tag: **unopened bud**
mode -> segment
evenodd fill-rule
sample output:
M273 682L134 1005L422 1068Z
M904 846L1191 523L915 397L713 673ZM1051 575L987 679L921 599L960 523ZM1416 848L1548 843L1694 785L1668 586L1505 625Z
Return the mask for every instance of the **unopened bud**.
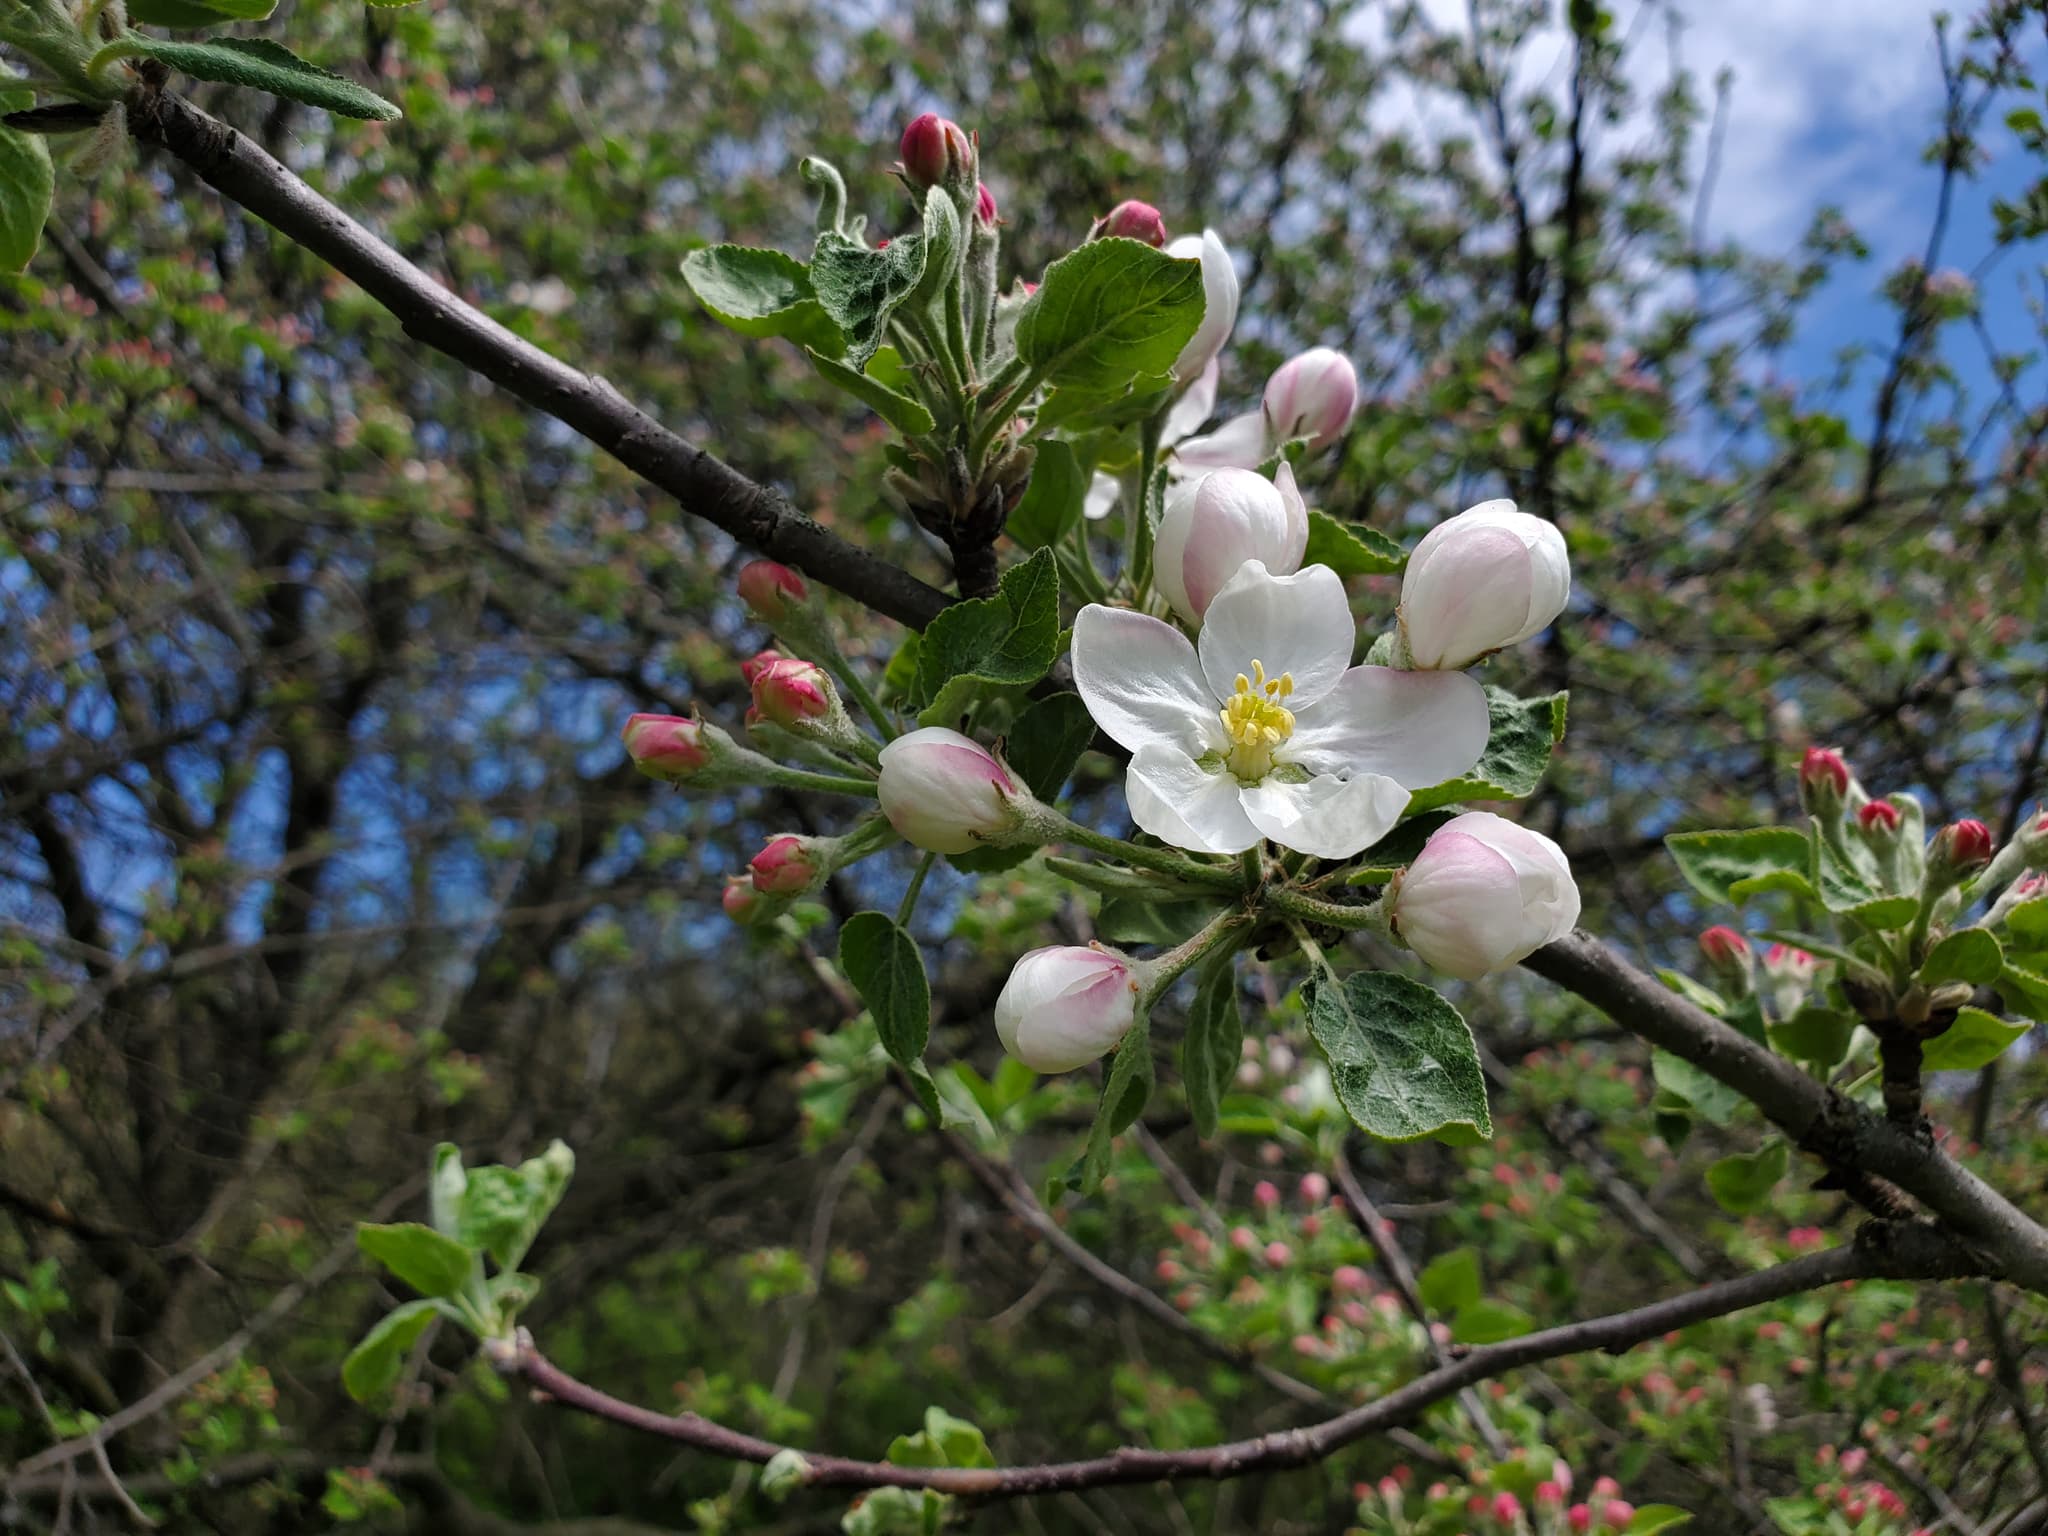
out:
M970 738L944 727L925 727L897 738L881 750L878 792L882 810L899 835L928 853L961 854L986 846L1005 846L1028 837L1026 811L1036 802L1002 762Z
M790 730L797 730L833 714L837 695L828 673L811 662L793 658L780 658L755 671L750 678L754 706L761 718Z
M951 188L971 184L978 158L971 138L957 123L929 111L914 118L904 131L899 146L905 176L914 189L921 191L936 186Z
M773 625L788 620L794 607L799 607L807 601L808 589L801 577L788 566L769 560L754 560L742 568L737 579L738 592L752 613L763 622Z
M1858 810L1856 819L1858 828L1868 840L1881 846L1887 845L1898 834L1901 824L1901 815L1895 807L1885 800L1870 800Z
M1773 1006L1779 1016L1790 1018L1810 989L1820 963L1808 952L1783 943L1774 943L1763 953L1762 968L1771 985Z
M1562 1508L1565 1496L1565 1488L1553 1481L1545 1481L1537 1485L1533 1497L1538 1509L1553 1510Z
M1716 925L1701 933L1698 942L1703 956L1709 965L1718 975L1731 980L1739 978L1746 984L1753 962L1751 947L1740 933L1724 925Z
M1936 834L1928 853L1927 880L1930 886L1945 890L1964 881L1991 862L1994 852L1992 836L1985 823L1974 819L1964 819L1945 826Z
M1116 238L1132 239L1157 248L1165 247L1168 237L1163 217L1157 208L1139 200L1126 200L1095 221L1087 239Z
M1359 390L1356 372L1348 358L1328 347L1317 347L1287 360L1270 377L1263 394L1263 410L1270 443L1279 444L1306 438L1310 450L1318 450L1336 441L1349 424L1358 402Z
M775 910L778 904L769 900L755 885L750 874L728 878L721 900L722 907L727 916L742 926L750 926L761 921Z
M1590 1530L1592 1525L1592 1515L1589 1505L1583 1502L1572 1506L1567 1513L1568 1524L1573 1532L1585 1532Z
M977 183L975 217L981 225L992 226L1000 222L996 200L985 183Z
M1800 801L1808 814L1828 820L1838 816L1849 797L1853 776L1842 753L1833 749L1810 747L1804 753L1799 772Z
M1050 946L1028 952L1017 961L993 1009L997 1033L1005 1050L1035 1072L1048 1073L1068 1072L1104 1055L1130 1030L1134 1021L1139 986L1127 957L1100 945Z
M1602 1517L1603 1524L1609 1528L1618 1531L1625 1530L1634 1519L1636 1509L1629 1502L1619 1499L1611 1499L1605 1507Z
M1492 1501L1491 1510L1494 1518L1504 1524L1512 1525L1520 1516L1522 1509L1520 1502L1512 1492L1503 1491L1495 1495Z
M635 766L648 776L673 782L688 778L709 766L713 757L711 744L705 739L706 727L696 719L649 713L637 713L630 716L621 734L627 751Z
M784 659L783 654L771 648L759 651L752 657L740 663L740 671L744 680L751 686L760 674L776 663Z
M817 840L792 834L782 834L772 838L748 865L754 887L760 892L772 896L794 896L806 894L823 883L832 870L831 858Z

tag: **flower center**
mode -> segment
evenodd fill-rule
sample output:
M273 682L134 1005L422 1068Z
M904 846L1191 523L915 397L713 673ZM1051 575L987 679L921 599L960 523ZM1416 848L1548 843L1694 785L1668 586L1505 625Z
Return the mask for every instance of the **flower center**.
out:
M1269 775L1274 767L1274 751L1292 735L1296 719L1282 702L1293 693L1294 681L1288 672L1268 680L1261 661L1253 660L1251 677L1238 673L1232 694L1218 714L1229 743L1225 766L1243 783L1257 783Z

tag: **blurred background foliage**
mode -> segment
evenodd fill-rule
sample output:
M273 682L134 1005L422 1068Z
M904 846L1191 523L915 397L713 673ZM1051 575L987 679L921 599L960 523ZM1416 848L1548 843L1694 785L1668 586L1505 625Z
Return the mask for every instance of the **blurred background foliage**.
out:
M834 1530L844 1509L821 1494L776 1508L732 1470L517 1400L449 1338L429 1339L381 1415L340 1392L341 1353L392 1300L351 1251L352 1220L417 1210L430 1145L517 1160L558 1134L578 1150L579 1175L535 1257L547 1287L527 1318L560 1364L625 1396L864 1456L938 1404L979 1423L1006 1462L1259 1432L1404 1380L1427 1342L1375 1266L1390 1232L1454 1312L1469 1251L1491 1306L1541 1325L1640 1301L1851 1229L1844 1201L1790 1177L1751 1215L1716 1206L1702 1168L1758 1144L1761 1122L1658 1123L1645 1049L1579 1008L1512 980L1465 990L1467 1013L1500 1066L1492 1147L1349 1147L1273 974L1230 1133L1202 1145L1169 1095L1101 1198L1044 1215L1030 1192L1086 1125L1089 1095L1000 1066L988 1008L1011 959L1047 928L1090 934L1091 907L1033 865L925 903L941 1051L987 1075L978 1134L941 1140L904 1109L806 927L749 936L719 915L718 885L771 832L819 827L817 806L777 795L684 799L632 774L616 735L631 708L740 714L738 661L763 642L730 592L740 553L559 428L415 346L362 294L164 161L125 159L69 189L33 268L0 287L0 1309L0 1464L15 1464L205 1364L111 1444L112 1466L149 1510L182 1531ZM372 128L206 87L200 97L455 290L847 534L943 581L943 555L881 498L880 424L843 404L782 344L741 345L693 310L675 272L701 242L809 243L800 156L833 159L879 232L907 207L885 172L902 122L935 105L979 129L1011 274L1030 277L1122 196L1157 202L1176 232L1214 226L1238 256L1245 315L1225 362L1226 415L1299 347L1336 345L1358 364L1368 405L1308 484L1312 503L1399 536L1500 493L1566 530L1580 587L1568 623L1495 669L1524 690L1570 688L1570 740L1529 815L1570 849L1595 931L1669 962L1703 923L1659 846L1665 831L1790 816L1799 749L1841 745L1867 784L2008 830L2040 789L2047 718L2040 339L2023 302L1988 310L1977 280L2038 281L2043 195L2007 199L1990 252L1944 253L1941 225L1985 160L2037 157L2039 5L2006 4L1948 29L1949 99L1927 102L1929 259L1883 272L1833 209L1789 252L1707 241L1714 90L1685 72L1662 5L1591 17L1613 46L1581 52L1542 0L1474 0L1469 13L1337 0L804 4L439 0L401 11L286 3L265 29L401 102L404 121ZM1690 1331L1660 1347L1529 1374L1309 1471L1171 1492L1144 1488L979 1512L968 1524L998 1531L1403 1531L1432 1481L1457 1490L1454 1531L1515 1528L1463 1504L1510 1447L1697 1513L1702 1531L2048 1530L2042 1306L1867 1283ZM1944 1082L1936 1119L2025 1201L2048 1182L2040 1052ZM89 1462L15 1477L0 1525L116 1527L125 1517ZM1802 344L1805 305L1832 279L1882 294L1868 335L1838 354ZM1048 1227L1079 1241L1187 1320L1171 1327L1054 1247ZM1393 1225L1327 1202L1342 1163ZM885 664L894 627L848 612L856 649ZM1360 612L1384 624L1393 586L1362 583ZM1117 814L1106 774L1077 790Z

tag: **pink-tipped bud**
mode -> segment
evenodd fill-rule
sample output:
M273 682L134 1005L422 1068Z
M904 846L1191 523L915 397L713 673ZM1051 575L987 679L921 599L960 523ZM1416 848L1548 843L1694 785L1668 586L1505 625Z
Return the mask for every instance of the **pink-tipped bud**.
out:
M1511 1524L1520 1516L1522 1508L1520 1502L1512 1492L1503 1491L1495 1495L1491 1505L1491 1511L1494 1518L1504 1524Z
M1633 1505L1621 1499L1612 1499L1607 1504L1603 1512L1603 1523L1612 1530L1624 1530L1634 1518L1635 1510Z
M1383 1501L1390 1506L1398 1506L1401 1498L1401 1483L1391 1476L1385 1476L1379 1482L1378 1491Z
M1803 755L1799 773L1799 784L1802 806L1812 815L1830 817L1838 813L1848 797L1853 778L1843 753L1834 749L1808 747Z
M742 568L737 579L738 592L753 614L762 621L771 625L785 621L795 607L801 606L808 598L808 589L801 577L788 566L769 560L754 560Z
M1713 969L1722 973L1747 973L1752 961L1751 947L1740 933L1724 925L1716 925L1701 933L1698 942L1703 956Z
M1229 1235L1229 1239L1233 1247L1240 1251L1248 1254L1256 1250L1258 1243L1257 1237L1251 1228L1242 1225L1232 1229Z
M1319 1206L1328 1199L1330 1191L1329 1181L1323 1174L1311 1172L1302 1177L1298 1187L1299 1194L1303 1202L1311 1206Z
M1030 796L998 758L966 736L942 727L926 727L905 734L881 749L878 794L882 811L898 833L915 846L929 852L960 855L982 846L1005 845L1019 835Z
M1361 1267L1353 1265L1344 1265L1336 1268L1332 1274L1332 1287L1340 1294L1362 1294L1370 1287L1369 1277Z
M902 134L899 149L905 174L912 186L920 191L935 186L951 187L965 184L973 174L978 159L972 140L958 124L929 111L913 119Z
M1586 1532L1592 1528L1592 1515L1589 1505L1584 1502L1571 1506L1567 1513L1567 1520L1572 1532Z
M756 887L750 875L731 877L725 886L721 900L722 907L727 916L742 926L752 925L767 914L772 905Z
M1602 1476L1594 1482L1591 1492L1594 1496L1604 1498L1615 1496L1619 1494L1620 1488L1618 1481L1611 1476Z
M1293 1259L1292 1251L1288 1244L1278 1241L1273 1241L1266 1246L1263 1256L1268 1265L1275 1268L1285 1267Z
M1100 945L1048 946L1028 952L1017 961L993 1008L996 1031L1005 1050L1034 1071L1048 1074L1071 1071L1100 1057L1114 1047L1133 1026L1138 988L1128 957Z
M771 839L748 865L755 889L765 894L780 896L800 895L810 890L830 872L813 840L793 834L782 834Z
M638 770L652 777L672 781L684 780L710 764L711 754L704 742L701 722L689 718L638 712L630 717L621 733L626 749Z
M982 225L991 227L999 223L999 215L996 201L992 193L985 183L977 183L975 218Z
M1279 1205L1281 1198L1280 1192L1275 1184L1270 1181L1262 1180L1255 1185L1253 1192L1253 1200L1261 1209L1270 1211Z
M1317 347L1289 359L1270 376L1264 392L1263 409L1270 442L1277 444L1305 438L1311 450L1318 450L1336 441L1350 422L1359 400L1357 373L1348 358L1328 347Z
M770 648L762 650L740 663L740 669L743 679L751 686L758 676L776 663L785 659L782 653Z
M1554 1481L1546 1481L1537 1485L1533 1495L1536 1506L1542 1510L1555 1510L1564 1507L1565 1489Z
M1818 968L1819 962L1813 955L1802 949L1779 942L1773 944L1766 950L1763 961L1764 970L1775 980L1809 982Z
M1105 238L1122 238L1136 240L1156 248L1164 248L1168 238L1166 226L1159 210L1151 205L1138 200L1126 200L1095 221L1088 236L1090 240Z
M836 694L828 674L814 664L797 658L781 658L755 673L751 679L753 706L761 718L790 730L833 714Z
M1951 883L1966 877L1991 861L1994 851L1992 835L1984 823L1974 819L1963 819L1944 827L1935 836L1929 854L1929 877Z
M1870 800L1860 807L1857 813L1857 824L1860 831L1873 842L1889 842L1899 831L1902 818L1896 807L1884 800Z

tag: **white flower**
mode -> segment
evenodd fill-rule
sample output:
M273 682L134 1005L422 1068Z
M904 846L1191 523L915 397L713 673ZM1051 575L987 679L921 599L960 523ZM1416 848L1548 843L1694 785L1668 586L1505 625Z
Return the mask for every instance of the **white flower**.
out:
M1183 850L1236 853L1266 838L1317 857L1344 858L1379 841L1403 813L1412 788L1432 785L1471 769L1485 745L1489 724L1483 690L1466 675L1349 666L1355 631L1341 580L1323 565L1277 578L1258 560L1248 560L1207 608L1198 651L1176 627L1142 614L1090 604L1076 618L1072 657L1077 688L1098 726L1133 753L1126 784L1132 817L1140 828Z
M1185 236L1170 243L1165 254L1182 259L1200 258L1206 310L1195 334L1184 347L1172 370L1176 380L1194 381L1220 353L1234 327L1239 301L1238 283L1230 255L1213 230L1205 229L1201 236Z
M1358 397L1357 375L1348 359L1331 349L1317 347L1291 358L1269 377L1260 409L1231 418L1209 434L1177 444L1173 464L1183 468L1258 467L1292 440L1305 440L1312 451L1328 446L1341 435L1355 410Z
M1571 593L1569 560L1563 537L1552 523L1518 511L1511 499L1484 502L1436 526L1417 544L1404 573L1399 621L1415 668L1457 670L1539 633L1561 613Z
M963 734L941 727L928 727L909 732L881 748L878 796L882 811L896 831L917 848L941 854L961 854L988 845L1017 828L1026 791L995 756Z
M1308 537L1307 511L1288 466L1282 463L1275 482L1244 469L1220 469L1174 486L1168 493L1165 510L1155 537L1154 573L1159 589L1175 610L1192 624L1199 624L1210 603L1247 560L1258 559L1276 576L1298 570Z
M1539 948L1571 932L1581 913L1580 897L1564 853L1550 838L1489 812L1467 812L1440 827L1394 885L1391 910L1395 932L1432 968L1468 980L1510 967Z
M1067 1072L1096 1059L1116 1045L1133 1024L1137 989L1126 957L1101 947L1051 946L1030 951L1017 961L994 1007L996 1028L1004 1049L1036 1072L1047 1073Z

